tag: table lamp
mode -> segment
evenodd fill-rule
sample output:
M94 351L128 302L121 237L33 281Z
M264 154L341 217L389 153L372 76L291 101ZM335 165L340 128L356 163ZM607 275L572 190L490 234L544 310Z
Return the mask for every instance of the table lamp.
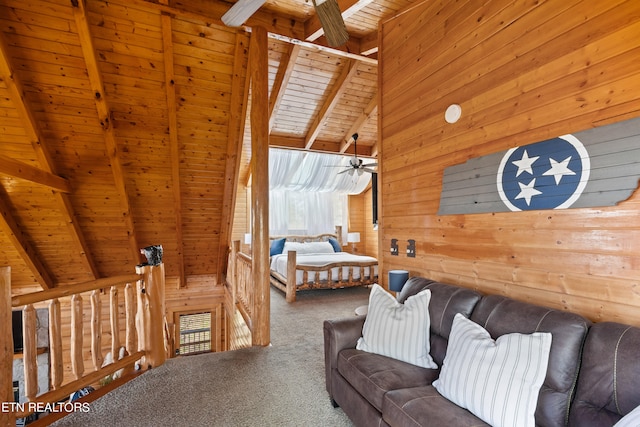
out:
M360 233L358 232L349 232L347 236L347 242L352 244L352 251L355 252L355 243L361 242L360 241Z

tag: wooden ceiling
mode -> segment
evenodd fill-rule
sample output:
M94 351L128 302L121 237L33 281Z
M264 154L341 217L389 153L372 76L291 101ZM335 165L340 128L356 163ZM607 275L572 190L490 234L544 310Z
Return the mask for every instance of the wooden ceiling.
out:
M340 1L351 38L342 49L326 48L311 2L270 0L240 29L224 27L220 19L232 3L212 0L179 1L155 0L0 0L0 265L12 266L12 284L18 293L132 272L133 266L143 261L138 248L161 243L168 276L179 277L183 286L190 277L215 276L223 270L232 214L234 181L247 179L249 132L245 131L249 93L246 77L250 26L261 25L269 31L270 144L279 147L336 152L352 152L350 135L358 132L358 155L375 156L377 136L377 22L409 5L407 0Z

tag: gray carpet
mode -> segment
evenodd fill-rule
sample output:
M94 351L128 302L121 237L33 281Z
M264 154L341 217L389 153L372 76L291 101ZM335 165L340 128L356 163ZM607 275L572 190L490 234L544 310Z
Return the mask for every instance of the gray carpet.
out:
M57 422L52 426L234 426L315 426L348 427L353 425L341 409L332 407L325 389L322 321L326 319L353 316L355 308L368 302L369 288L352 288L337 290L318 290L299 293L297 303L286 304L282 292L271 290L271 346L251 348L229 352L198 355L172 359L92 403L89 412L72 414Z

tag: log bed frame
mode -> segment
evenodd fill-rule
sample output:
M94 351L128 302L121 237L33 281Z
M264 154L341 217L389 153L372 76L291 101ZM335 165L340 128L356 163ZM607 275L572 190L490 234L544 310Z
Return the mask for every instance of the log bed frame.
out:
M290 303L296 301L296 292L300 290L321 289L334 289L358 286L364 286L376 283L378 277L374 271L374 267L378 265L377 261L357 263L341 262L330 263L323 266L297 266L296 261L296 251L289 251L287 259L287 277L293 280L289 280L275 271L270 271L270 283L285 293L286 301ZM290 242L312 242L327 241L332 237L341 242L341 227L337 225L335 234L326 233L317 235L303 235L270 236L271 240L284 238ZM369 273L364 275L364 268L360 273L360 278L354 279L354 268L369 267ZM302 284L296 285L296 271L303 271ZM328 278L321 281L319 272L327 272ZM309 272L315 272L313 281L308 280ZM348 275L344 278L343 267L348 267ZM339 267L336 275L331 270Z

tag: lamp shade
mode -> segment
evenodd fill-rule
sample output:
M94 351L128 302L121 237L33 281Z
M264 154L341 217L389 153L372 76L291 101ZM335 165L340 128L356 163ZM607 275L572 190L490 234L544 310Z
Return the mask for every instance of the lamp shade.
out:
M360 233L358 232L349 232L347 236L347 242L351 243L355 243L360 242Z
M252 242L252 237L251 233L245 233L244 236L244 243L247 244L251 244Z
M404 285L409 278L409 272L405 270L390 270L388 273L388 282L390 291L399 292L401 291Z

